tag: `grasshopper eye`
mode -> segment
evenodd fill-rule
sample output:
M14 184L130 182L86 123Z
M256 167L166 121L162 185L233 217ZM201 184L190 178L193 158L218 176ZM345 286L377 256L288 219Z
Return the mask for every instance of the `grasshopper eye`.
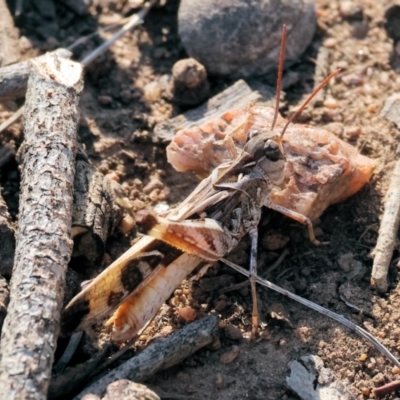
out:
M263 151L264 155L268 160L273 161L277 161L282 158L282 154L280 149L278 145L275 141L271 140L267 140L265 143Z

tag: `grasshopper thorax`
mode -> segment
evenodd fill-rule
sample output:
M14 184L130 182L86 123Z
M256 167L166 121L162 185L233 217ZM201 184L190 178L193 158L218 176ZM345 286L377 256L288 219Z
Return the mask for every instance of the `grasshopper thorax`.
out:
M284 179L285 159L281 144L280 134L272 131L265 131L254 135L249 139L244 148L244 152L248 153L251 156L255 163L269 179L274 185L280 185Z

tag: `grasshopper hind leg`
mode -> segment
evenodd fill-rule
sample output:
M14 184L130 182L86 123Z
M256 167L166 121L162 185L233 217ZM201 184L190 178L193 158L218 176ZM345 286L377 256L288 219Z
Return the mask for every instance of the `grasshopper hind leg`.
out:
M258 229L256 228L249 232L251 239L251 244L250 267L250 276L249 278L251 286L252 302L252 338L254 339L258 332L259 321L258 304L258 300L256 288L257 268L257 257L258 235Z

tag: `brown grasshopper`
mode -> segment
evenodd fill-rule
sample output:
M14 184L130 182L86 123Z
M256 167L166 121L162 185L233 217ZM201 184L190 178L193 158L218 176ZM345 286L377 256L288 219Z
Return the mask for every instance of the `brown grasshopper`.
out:
M250 280L253 303L252 314L252 333L256 332L258 325L258 313L256 289L258 229L262 206L275 210L308 226L311 241L317 244L310 220L302 215L273 203L270 199L271 191L282 183L284 177L285 159L282 148L282 137L287 126L304 108L312 98L339 70L327 78L292 117L281 132L274 131L275 120L270 129L251 132L242 153L237 154L235 147L231 145L232 160L216 168L179 206L163 218L146 211L139 213L138 220L147 236L143 238L112 264L80 292L67 306L64 312L62 329L65 333L84 328L119 307L109 322L114 322L113 339L119 341L127 340L137 334L147 320L153 318L159 308L185 276L201 265L208 265L222 258L234 248L245 234L249 234L251 239ZM278 112L280 83L282 72L286 32L284 28L278 74L276 114Z

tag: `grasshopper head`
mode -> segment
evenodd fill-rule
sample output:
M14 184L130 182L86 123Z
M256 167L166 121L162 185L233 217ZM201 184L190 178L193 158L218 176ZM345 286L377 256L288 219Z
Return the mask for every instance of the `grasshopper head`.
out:
M280 185L284 179L285 159L282 147L280 134L272 131L261 131L263 132L253 134L244 147L244 151L251 155L259 168L265 173L274 185Z

